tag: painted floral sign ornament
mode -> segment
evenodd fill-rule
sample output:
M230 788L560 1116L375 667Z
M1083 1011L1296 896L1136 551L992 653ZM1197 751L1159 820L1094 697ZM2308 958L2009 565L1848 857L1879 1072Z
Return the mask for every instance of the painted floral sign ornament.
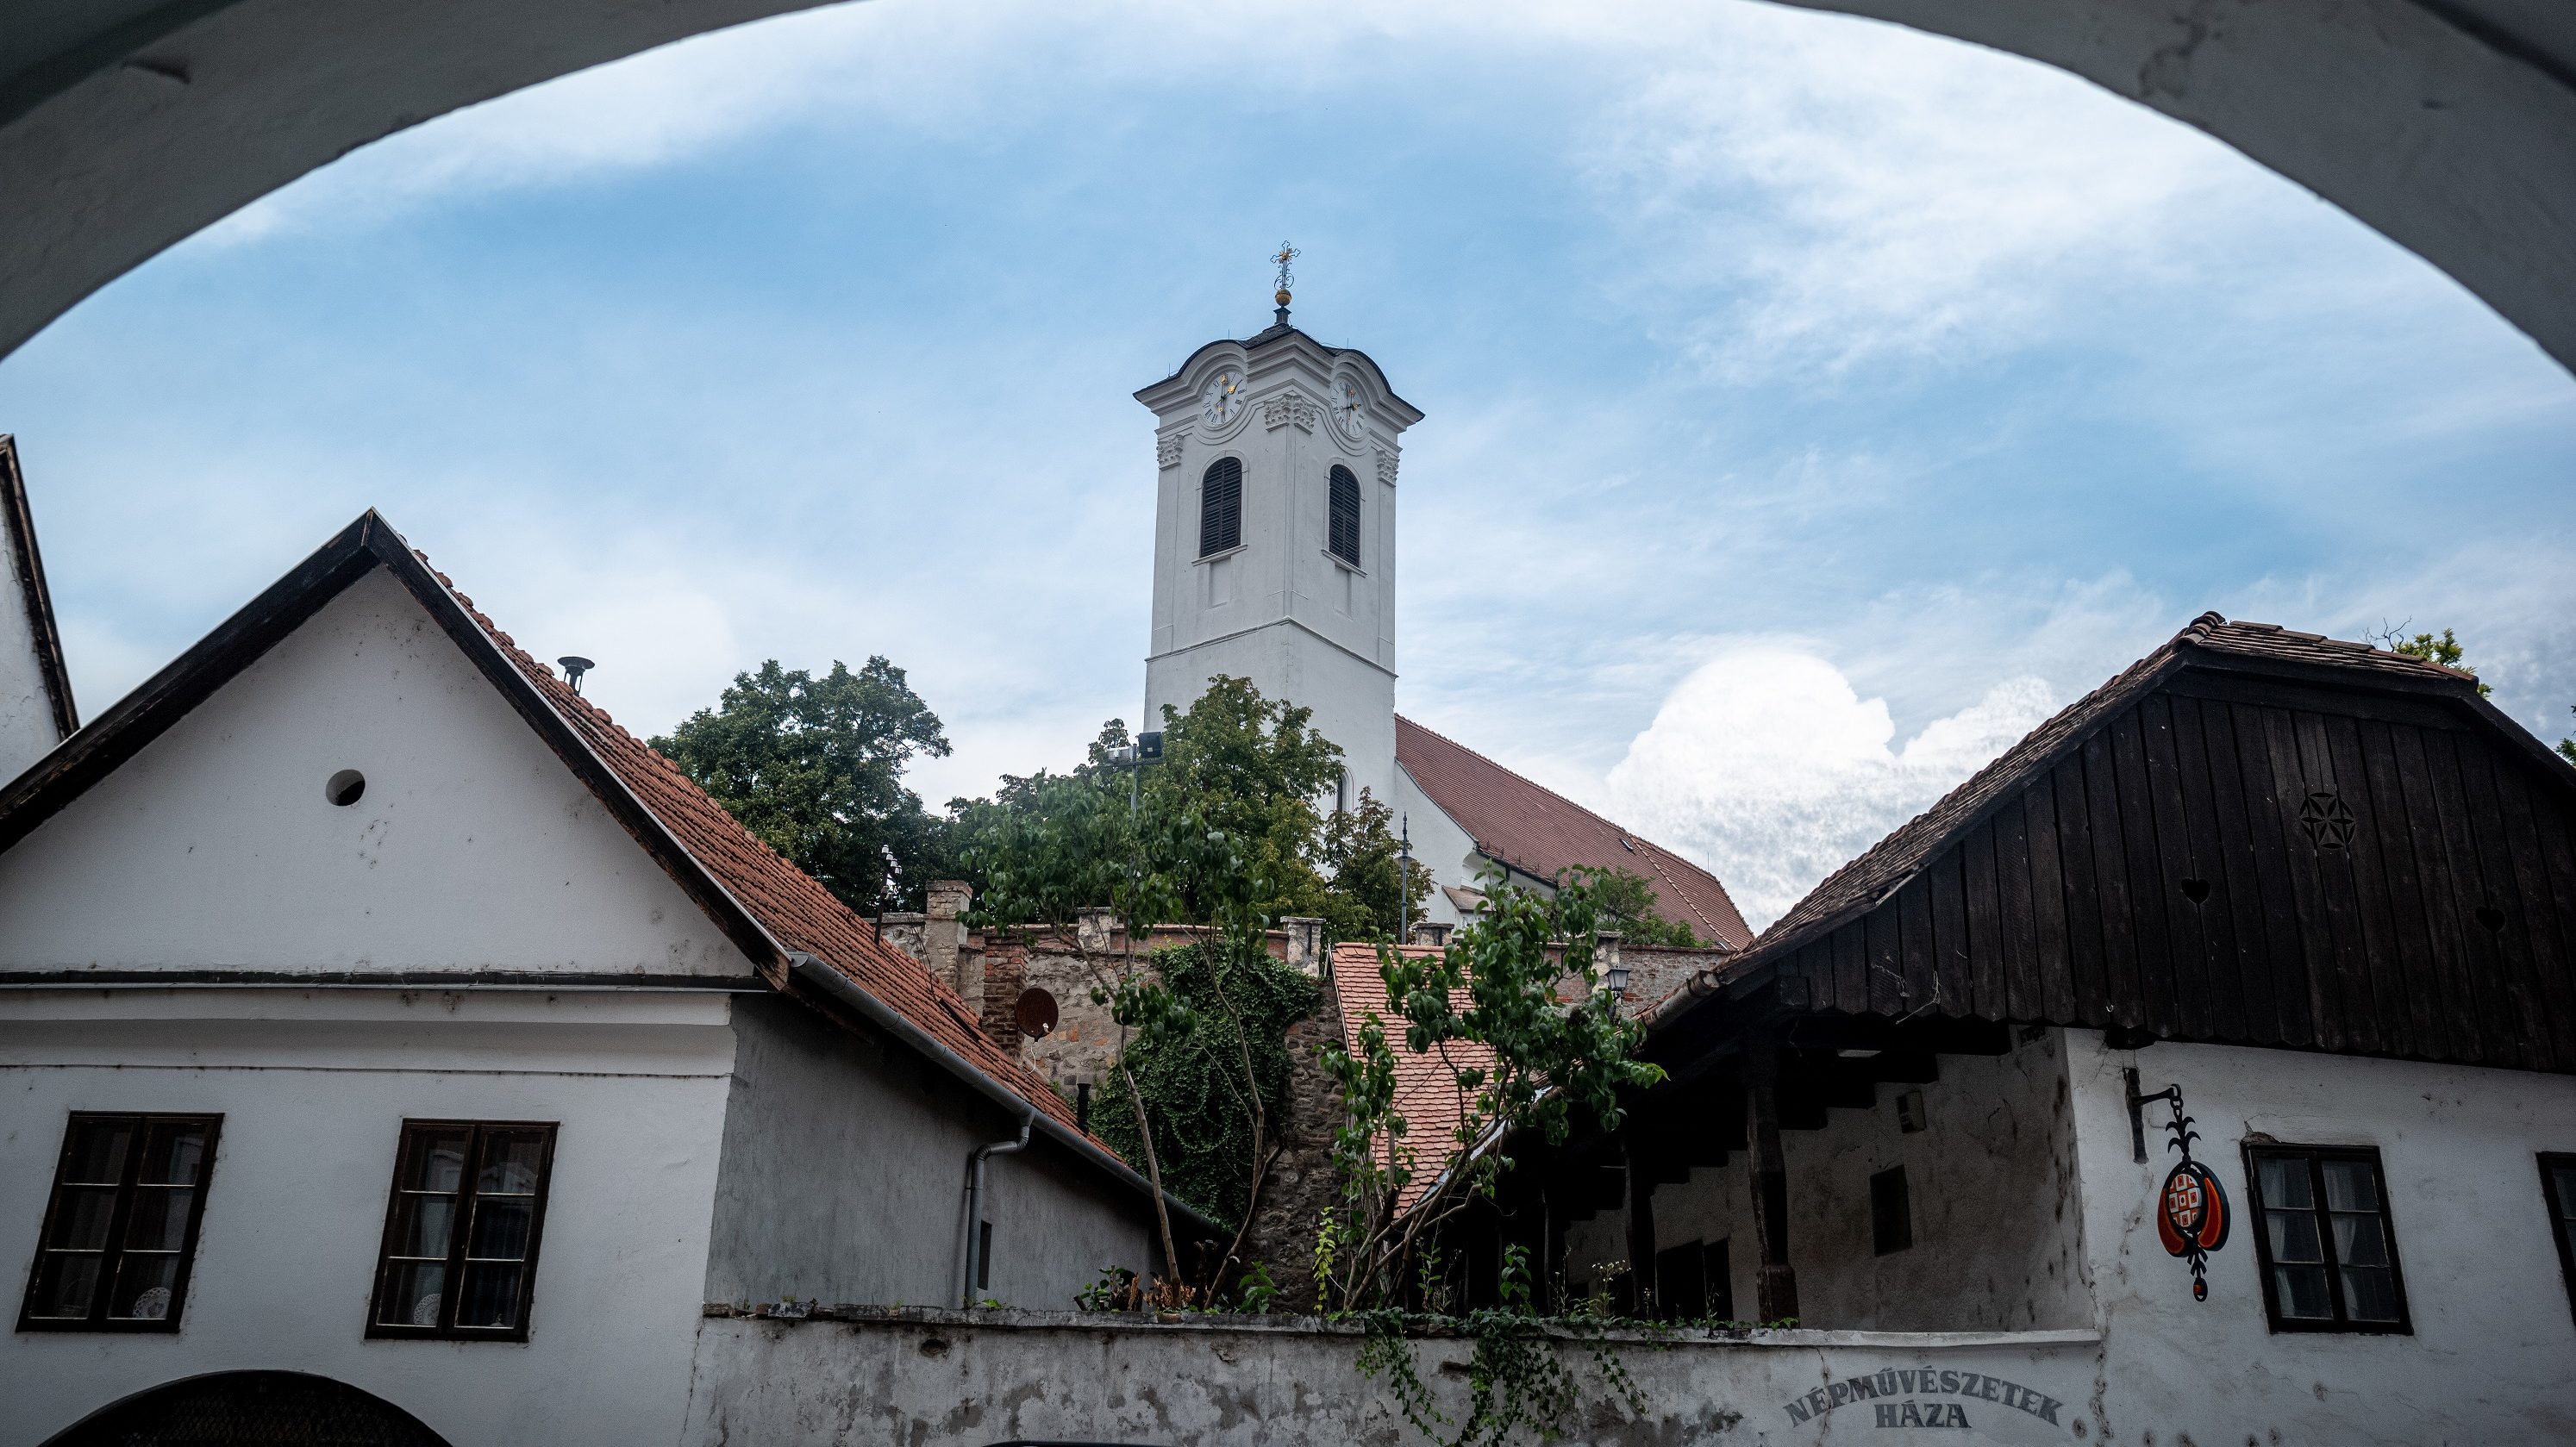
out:
M2171 1256L2187 1258L2193 1279L2192 1292L2195 1300L2206 1301L2208 1292L2205 1276L2207 1256L2225 1246L2233 1216L2217 1176L2191 1155L2191 1143L2198 1139L2178 1085L2159 1093L2171 1106L2168 1149L2180 1152L2182 1159L2166 1176L2155 1203L2158 1238Z

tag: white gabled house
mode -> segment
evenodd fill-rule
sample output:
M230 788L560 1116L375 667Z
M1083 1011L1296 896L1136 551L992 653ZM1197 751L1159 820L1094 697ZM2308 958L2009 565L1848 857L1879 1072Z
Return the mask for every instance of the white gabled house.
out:
M1006 1302L1061 1307L1106 1264L1145 1269L1156 1259L1149 1188L1077 1125L1072 1107L982 1033L952 989L748 833L676 770L515 646L371 511L190 650L0 790L0 1233L19 1270L16 1327L0 1345L0 1447L105 1435L176 1414L270 1432L326 1418L363 1424L366 1442L669 1443L684 1431L701 1313L708 1302Z

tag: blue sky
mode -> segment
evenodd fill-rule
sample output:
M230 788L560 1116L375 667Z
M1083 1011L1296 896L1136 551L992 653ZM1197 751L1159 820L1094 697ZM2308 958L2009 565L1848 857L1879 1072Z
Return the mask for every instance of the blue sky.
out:
M2442 275L2221 145L2048 69L1889 27L1756 5L1403 2L1296 16L1201 5L872 0L691 41L445 118L350 156L141 267L0 364L0 429L19 434L85 712L135 684L364 506L376 505L537 653L594 656L593 694L638 731L662 730L765 656L808 667L882 652L909 669L958 746L916 779L934 801L1076 753L1141 695L1152 499L1151 418L1128 397L1206 340L1266 324L1269 250L1300 245L1297 321L1327 341L1365 347L1428 418L1406 439L1399 703L1410 714L1711 863L1757 919L2204 608L2352 637L2387 622L2458 628L2507 710L2555 739L2576 702L2576 381Z

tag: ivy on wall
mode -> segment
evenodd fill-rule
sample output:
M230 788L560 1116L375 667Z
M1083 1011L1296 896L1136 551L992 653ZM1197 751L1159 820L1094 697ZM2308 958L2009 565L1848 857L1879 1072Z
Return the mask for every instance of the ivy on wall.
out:
M1253 1116L1243 1057L1248 1046L1263 1108L1273 1122L1283 1117L1291 1065L1285 1031L1320 1005L1320 985L1274 957L1256 943L1231 946L1223 935L1214 941L1160 951L1149 958L1174 1008L1169 1015L1142 1023L1125 1054L1153 1134L1167 1188L1230 1228L1238 1227L1250 1196L1253 1143ZM1123 1154L1139 1159L1142 1148L1124 1081L1113 1074L1092 1119L1102 1138Z

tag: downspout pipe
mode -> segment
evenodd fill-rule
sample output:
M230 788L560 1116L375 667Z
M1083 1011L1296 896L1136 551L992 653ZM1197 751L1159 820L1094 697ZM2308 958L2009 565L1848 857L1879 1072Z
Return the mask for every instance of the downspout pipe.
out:
M1086 1164L1104 1172L1135 1190L1150 1203L1155 1195L1148 1179L1084 1135L1044 1112L1032 1112L1029 1100L990 1076L820 958L801 951L786 952L792 969L797 975L943 1069L1014 1117L1034 1114L1034 1133L1060 1145ZM1177 1228L1185 1227L1204 1236L1222 1238L1225 1234L1212 1220L1168 1191L1162 1196Z
M974 1148L968 1159L958 1261L958 1306L962 1309L973 1307L975 1252L987 1161L993 1155L1019 1152L1027 1148L1038 1111L1033 1104L1025 1106L1015 1139L987 1143Z

